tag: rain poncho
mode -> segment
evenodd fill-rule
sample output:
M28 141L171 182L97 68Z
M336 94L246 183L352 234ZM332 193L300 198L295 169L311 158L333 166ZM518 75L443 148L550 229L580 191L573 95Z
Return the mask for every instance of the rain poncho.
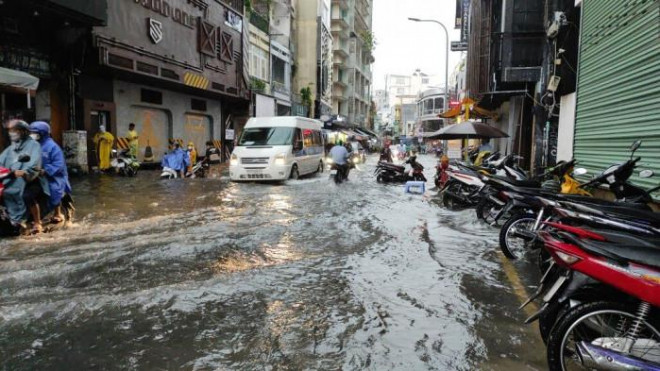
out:
M26 172L26 176L22 178L5 179L3 182L5 188L2 196L4 204L9 214L11 221L17 223L26 219L26 213L27 209L23 199L23 194L26 184L26 180L31 180L38 176L39 171L42 159L40 144L28 136L18 142L14 142L0 154L0 166L13 170L22 170ZM40 182L44 193L50 194L47 182L42 176L35 180ZM30 156L30 160L24 163L17 161L21 155L26 155Z
M65 193L71 193L71 187L68 178L68 174L66 165L64 155L61 149L51 137L42 138L38 141L41 145L42 155L42 167L46 173L46 177L50 191L49 206L52 209L59 205L61 200Z
M133 130L129 130L128 135L130 154L132 157L137 159L138 155L139 144L138 139L138 135L137 131Z
M179 148L174 150L168 154L163 157L161 164L162 168L169 168L178 172L185 170L190 164L190 159L188 153Z
M99 163L99 170L105 170L111 168L111 154L112 146L114 141L114 137L111 133L107 132L98 132L94 137L94 142L98 149Z

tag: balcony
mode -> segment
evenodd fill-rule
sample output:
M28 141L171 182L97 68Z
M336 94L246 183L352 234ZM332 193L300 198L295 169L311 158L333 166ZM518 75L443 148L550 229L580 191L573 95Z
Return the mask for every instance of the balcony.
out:
M269 32L269 22L267 18L262 16L255 12L250 13L250 23L256 27L260 30L268 34Z
M237 12L237 13L242 15L244 10L244 0L221 0L219 1L227 5L233 9L233 11Z
M346 43L341 41L341 39L339 40L335 40L335 42L333 42L333 51L336 55L337 54L343 58L345 58L349 57L349 55L346 47Z
M333 12L333 14L331 18L331 22L333 26L336 25L340 26L342 30L350 28L350 25L346 14L343 11L338 14L334 14L337 12ZM335 30L334 26L332 30Z

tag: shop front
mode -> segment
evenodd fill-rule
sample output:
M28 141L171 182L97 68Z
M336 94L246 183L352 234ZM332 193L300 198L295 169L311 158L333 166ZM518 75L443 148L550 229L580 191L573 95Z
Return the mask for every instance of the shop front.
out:
M114 1L108 3L108 24L104 27L96 27L93 31L98 61L97 67L85 71L81 90L85 108L83 120L88 138L92 138L102 125L116 137L125 137L130 123L135 123L139 138L139 160L158 163L173 141L187 145L190 141L198 148L198 152L203 155L206 142L223 143L227 128L233 127L233 119L247 114L249 107L249 91L244 67L243 22L242 9L233 8L237 3L195 1L182 2L152 0L139 2L131 1ZM95 166L97 160L90 154L90 166Z

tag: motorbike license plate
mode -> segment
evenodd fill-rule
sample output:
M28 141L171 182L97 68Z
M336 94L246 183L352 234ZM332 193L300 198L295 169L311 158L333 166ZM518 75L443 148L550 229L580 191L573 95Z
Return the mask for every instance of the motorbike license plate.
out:
M545 303L550 302L568 278L567 276L563 275L562 274L548 291L543 298L543 302Z
M335 169L331 170L330 173L331 175L335 175L337 174L337 170Z

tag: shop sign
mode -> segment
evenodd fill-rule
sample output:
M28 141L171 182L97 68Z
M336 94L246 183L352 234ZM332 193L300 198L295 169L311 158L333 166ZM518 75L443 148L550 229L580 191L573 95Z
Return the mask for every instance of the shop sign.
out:
M171 18L175 22L189 28L194 29L196 18L192 15L180 8L172 6L165 0L131 0L131 1L144 7L167 18Z
M226 129L225 132L225 140L234 140L235 135L235 131L232 129Z

